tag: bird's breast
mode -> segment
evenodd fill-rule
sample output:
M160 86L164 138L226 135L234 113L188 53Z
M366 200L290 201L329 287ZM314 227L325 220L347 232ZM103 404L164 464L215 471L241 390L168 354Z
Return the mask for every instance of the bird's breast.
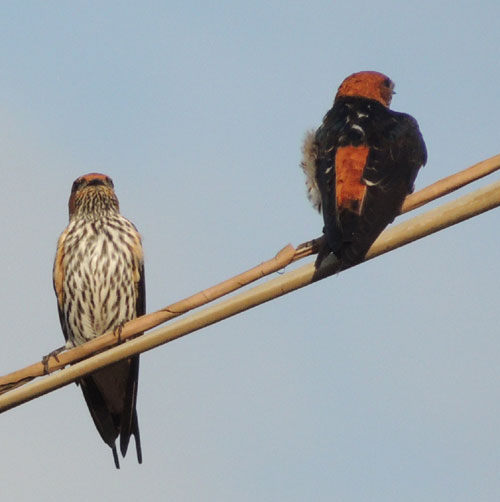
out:
M113 329L121 323L135 317L136 291L134 278L137 274L137 261L134 256L132 242L126 233L112 226L102 226L98 229L87 223L87 228L80 228L80 238L76 238L65 254L66 260L66 269L63 287L65 301L64 310L72 342L77 345Z

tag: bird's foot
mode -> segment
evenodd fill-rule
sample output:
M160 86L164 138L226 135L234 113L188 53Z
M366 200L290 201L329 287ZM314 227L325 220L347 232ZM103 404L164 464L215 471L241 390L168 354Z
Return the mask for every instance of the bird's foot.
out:
M117 345L121 344L122 342L122 334L123 328L126 323L126 321L123 321L120 323L114 328L113 333L116 338L117 336Z
M62 346L52 351L48 354L44 356L43 357L41 362L42 362L44 370L44 374L48 374L49 372L49 358L54 357L57 362L59 362L59 358L57 356L66 349L66 346Z

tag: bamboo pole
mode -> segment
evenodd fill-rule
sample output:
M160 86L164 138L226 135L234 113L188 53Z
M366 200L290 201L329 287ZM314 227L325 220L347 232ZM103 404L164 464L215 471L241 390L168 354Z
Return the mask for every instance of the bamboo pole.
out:
M276 271L281 269L293 261L299 260L316 253L322 241L322 237L299 245L295 250L290 244L281 250L275 257L245 272L157 311L128 322L124 326L118 338L112 331L82 345L59 354L57 358L52 357L11 373L0 378L0 394L26 383L37 377L50 373L115 345L121 340L126 340L189 311L204 305ZM426 203L460 188L495 171L500 168L500 155L496 155L459 172L445 178L407 197L402 209L401 214L421 206Z
M120 340L125 340L200 306L204 305L284 267L292 261L296 261L316 253L322 238L300 244L295 251L290 244L282 250L274 258L217 285L207 289L155 312L126 323L120 335ZM0 378L0 394L18 386L22 385L37 377L54 371L117 344L117 337L111 332L80 346L62 353L56 358L50 358L43 362L38 362ZM441 196L447 194L500 168L500 155L497 155L441 180L408 197L402 209L402 213L409 211Z
M295 249L289 244L277 253L275 257L231 278L159 310L128 322L124 325L119 336L120 340L126 340L191 310L200 307L263 277L282 269L292 262L295 255ZM31 381L32 379L52 372L97 353L118 343L118 336L113 332L109 332L101 336L74 348L65 351L55 356L50 356L46 361L38 362L24 368L0 377L0 394Z
M313 263L309 263L295 270L204 309L128 342L110 349L46 377L6 393L0 397L0 413L68 384L81 377L121 359L150 350L158 346L215 323L312 283L315 279L316 271ZM367 260L375 257L484 212L500 205L500 180L489 185L386 230L377 240L368 253ZM322 271L323 278L329 276L328 271Z

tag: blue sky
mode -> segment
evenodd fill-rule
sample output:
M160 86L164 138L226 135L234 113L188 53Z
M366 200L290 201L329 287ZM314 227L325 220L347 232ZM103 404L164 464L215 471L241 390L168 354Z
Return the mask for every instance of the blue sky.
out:
M289 242L295 245L320 235L323 221L308 204L299 163L303 132L319 125L341 81L352 72L368 69L384 72L397 83L392 108L416 116L429 149L429 161L416 180L418 188L500 152L498 83L500 79L499 2L356 2L311 1L307 2L23 2L5 1L0 6L0 209L3 234L1 282L4 328L0 365L1 374L30 364L63 342L50 278L57 237L67 223L67 201L73 179L86 172L103 172L113 177L123 213L137 225L145 240L148 310L153 311L267 259ZM497 500L500 489L500 400L498 283L498 212L491 212L146 354L142 357L138 408L145 464L138 466L131 451L116 473L110 452L97 435L79 389L72 385L3 414L0 465L3 499L17 502L57 491L74 500L132 500L147 493L150 500L203 501Z

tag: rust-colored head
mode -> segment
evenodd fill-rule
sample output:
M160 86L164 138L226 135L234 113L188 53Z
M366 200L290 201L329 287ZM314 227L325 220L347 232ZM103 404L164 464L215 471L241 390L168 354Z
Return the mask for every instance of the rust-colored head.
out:
M98 217L108 212L119 212L119 203L114 191L114 187L112 179L107 175L96 173L89 173L76 179L73 184L69 201L69 212L70 218L76 215L91 217Z
M340 86L337 93L336 98L347 96L359 97L376 100L386 107L389 107L394 93L394 84L389 77L381 73L373 71L362 71L351 75L344 80Z

